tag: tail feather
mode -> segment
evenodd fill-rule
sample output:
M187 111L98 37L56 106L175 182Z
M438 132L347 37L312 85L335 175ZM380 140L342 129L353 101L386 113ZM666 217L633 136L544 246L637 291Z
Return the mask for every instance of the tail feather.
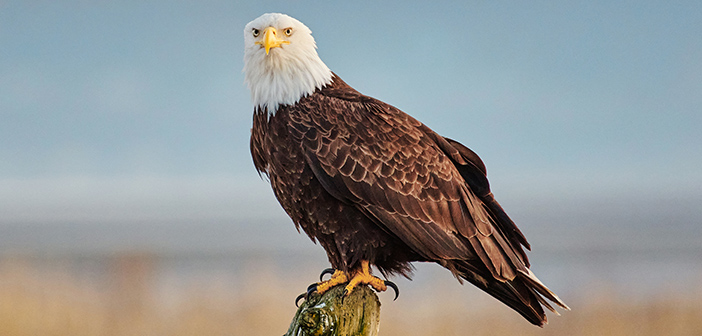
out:
M519 278L521 278L525 281L529 283L537 292L560 307L566 310L570 310L570 308L554 293L550 290L528 269L522 270L518 270L519 274L520 274ZM553 308L549 309L555 312Z
M531 323L538 326L542 326L548 322L543 307L545 307L554 313L558 314L546 299L551 301L564 309L569 310L568 306L564 303L552 292L537 279L528 269L525 271L519 271L513 280L501 281L494 279L483 265L469 261L463 261L455 260L451 265L447 265L457 276L468 281L511 308L521 315Z

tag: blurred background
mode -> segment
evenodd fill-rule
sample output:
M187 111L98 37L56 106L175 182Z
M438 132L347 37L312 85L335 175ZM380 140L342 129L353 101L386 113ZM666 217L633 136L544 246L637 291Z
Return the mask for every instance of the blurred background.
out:
M384 293L381 335L583 335L702 335L702 149L702 3L645 1L535 2L221 1L0 1L0 335L281 335L296 311L292 300L328 266L324 251L295 229L251 164L248 141L253 108L243 78L243 25L265 12L284 12L300 20L313 30L322 60L343 79L358 90L401 108L443 135L458 140L477 152L486 163L493 191L532 244L532 271L574 309L560 317L550 315L550 325L541 330L471 286L462 286L437 265L418 265L414 280L395 279L403 292L397 302Z

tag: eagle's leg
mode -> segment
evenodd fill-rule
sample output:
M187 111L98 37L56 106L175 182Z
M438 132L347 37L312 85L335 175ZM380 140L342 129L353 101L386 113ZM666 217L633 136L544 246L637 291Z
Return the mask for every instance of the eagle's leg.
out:
M365 260L361 260L361 269L356 271L345 288L344 292L346 297L352 292L354 288L360 284L365 284L369 285L377 291L379 292L386 291L388 286L392 288L395 292L395 300L399 295L399 290L397 286L393 283L389 281L383 280L379 278L372 275L370 271L371 271L369 261Z
M380 279L372 275L370 271L370 264L368 260L362 260L360 269L353 270L353 277L348 273L341 270L325 269L320 276L321 279L325 274L329 274L333 273L329 280L311 284L308 288L306 292L298 296L295 301L297 307L300 299L309 297L312 293L316 292L321 295L337 285L348 283L344 290L344 297L348 296L358 284L367 284L379 292L386 291L387 287L391 287L395 292L395 300L399 295L399 288L393 282Z
M320 276L320 282L311 284L308 288L306 292L299 295L295 300L296 306L299 306L298 303L302 298L307 299L312 293L316 292L320 294L323 294L335 286L349 282L349 277L347 273L340 270L329 269L325 269ZM324 281L321 280L325 274L332 274L331 279Z
M377 291L381 292L387 290L387 287L384 281L377 277L373 276L370 272L370 265L368 260L362 260L360 270L355 271L349 282L345 288L345 294L346 296L352 292L354 288L360 284L368 284Z
M330 279L316 284L315 290L320 294L322 294L337 285L342 284L349 282L349 277L347 273L343 271L339 270L335 270Z

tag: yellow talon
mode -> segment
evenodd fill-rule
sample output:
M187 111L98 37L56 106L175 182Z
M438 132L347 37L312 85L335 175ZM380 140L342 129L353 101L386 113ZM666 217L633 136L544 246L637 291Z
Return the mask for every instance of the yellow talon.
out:
M349 283L345 286L344 295L345 297L351 294L352 291L359 285L369 285L378 292L386 291L388 287L392 287L395 292L395 300L399 295L399 289L395 284L389 281L386 281L372 275L369 261L365 260L361 260L361 268L354 271L352 276L345 272L340 270L335 270L330 279L326 281L322 281L318 283L311 285L308 289L307 295L313 291L323 294L332 288L340 284ZM325 271L322 275L329 273Z
M369 262L364 259L361 263L361 269L355 273L345 288L346 297L350 294L357 285L362 284L367 284L374 288L377 291L381 292L387 290L387 287L385 281L375 276L371 275Z
M331 280L323 281L318 284L316 289L319 294L323 294L324 293L335 286L348 282L348 277L346 273L340 270L336 270L332 275Z

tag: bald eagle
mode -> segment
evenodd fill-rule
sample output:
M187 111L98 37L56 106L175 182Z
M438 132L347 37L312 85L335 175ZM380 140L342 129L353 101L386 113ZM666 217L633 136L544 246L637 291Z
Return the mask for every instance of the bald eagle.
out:
M250 146L255 168L269 179L276 197L295 225L323 247L335 272L330 279L313 286L319 293L339 284L346 284L347 293L360 284L367 284L380 291L386 290L388 283L370 274L373 266L385 276L399 274L409 278L412 270L411 261L434 262L451 271L460 281L466 280L511 307L533 324L541 326L546 322L543 306L556 312L546 299L565 309L569 308L531 273L524 248L530 249L528 242L491 193L484 164L474 152L456 141L441 136L417 120L395 107L360 93L348 85L319 59L310 29L296 19L283 14L269 13L261 16L247 24L244 30L245 48L243 69L254 107Z

